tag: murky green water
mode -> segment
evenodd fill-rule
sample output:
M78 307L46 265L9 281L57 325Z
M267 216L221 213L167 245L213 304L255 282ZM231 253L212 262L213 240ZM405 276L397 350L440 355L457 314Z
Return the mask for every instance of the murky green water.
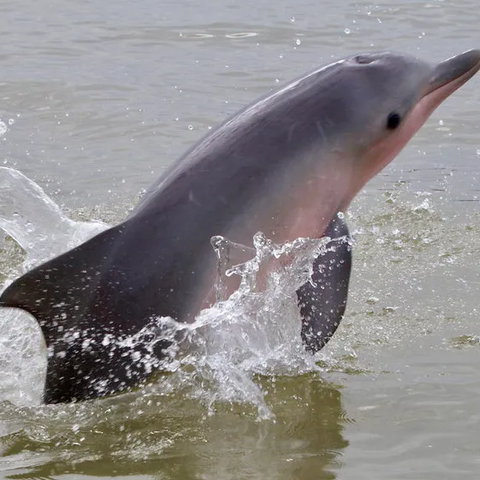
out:
M0 475L6 478L57 478L114 477L176 479L383 479L476 479L480 470L480 329L479 325L480 177L480 82L477 77L443 104L399 157L367 186L352 205L348 220L356 236L353 277L347 315L335 337L318 358L319 369L311 370L294 348L285 348L282 368L270 368L257 358L257 374L237 368L234 375L197 375L187 369L159 379L145 389L112 398L77 405L39 406L37 401L42 369L39 334L32 320L13 321L2 311L0 354ZM17 169L37 183L76 220L118 222L137 197L177 156L216 123L269 89L337 56L370 49L394 49L436 61L472 47L480 48L480 11L475 1L329 2L176 2L25 1L0 3L1 46L0 51L0 153L5 165ZM0 257L3 276L12 275L23 257L20 250L7 241ZM59 228L47 223L31 238L66 246Z

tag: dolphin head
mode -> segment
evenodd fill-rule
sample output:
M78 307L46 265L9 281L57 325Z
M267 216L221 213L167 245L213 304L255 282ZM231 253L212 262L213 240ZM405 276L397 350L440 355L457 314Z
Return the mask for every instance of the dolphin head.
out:
M407 55L385 52L356 55L340 61L333 84L329 89L328 101L332 104L331 111L335 111L336 126L343 149L348 147L356 157L360 156L374 144L386 137L391 137L403 122L426 88L434 68L426 62Z
M345 196L340 200L339 209L344 210L363 185L390 162L414 135L438 105L476 73L480 68L480 50L471 50L433 65L408 55L384 52L356 55L339 62L336 73L329 84L328 101L333 103L330 111L335 112L326 128L336 127L338 132L336 149L337 155L352 159L350 181Z
M365 184L391 161L408 142L440 103L462 85L480 69L480 50L471 50L434 65L409 55L387 52L359 54L340 60L300 78L248 107L224 126L237 134L236 141L228 137L228 146L237 149L244 165L250 162L256 178L276 178L277 182L262 183L262 188L242 189L258 202L252 191L261 192L267 207L274 205L276 209L266 209L265 218L275 218L275 227L272 231L285 233L277 241L290 240L299 236L321 236L334 215L339 211L345 211L354 197ZM224 130L220 129L216 135L225 135Z

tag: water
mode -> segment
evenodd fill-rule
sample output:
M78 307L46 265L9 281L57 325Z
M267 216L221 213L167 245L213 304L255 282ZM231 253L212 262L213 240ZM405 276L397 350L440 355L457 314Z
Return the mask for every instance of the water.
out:
M479 161L480 89L477 77L452 96L437 111L392 165L370 182L351 207L346 219L355 235L354 266L347 314L334 338L313 362L302 350L294 333L294 314L288 302L279 304L286 314L280 318L266 314L249 323L242 316L224 317L224 327L208 331L208 317L193 335L202 348L184 355L171 371L140 391L77 405L39 406L39 392L45 367L39 330L32 319L1 311L0 431L2 476L12 478L54 478L113 477L177 479L197 478L402 479L477 478L480 465L478 396L480 391L479 270L477 259L480 248ZM141 192L181 153L212 126L269 89L331 59L364 50L393 49L436 61L479 45L479 12L475 1L331 2L218 2L88 2L87 1L0 2L0 23L2 31L0 99L0 148L4 166L21 172L26 178L3 169L0 177L1 217L27 254L11 239L0 237L2 280L13 279L22 268L62 251L125 217ZM280 297L263 297L262 308ZM223 303L224 312L236 313Z

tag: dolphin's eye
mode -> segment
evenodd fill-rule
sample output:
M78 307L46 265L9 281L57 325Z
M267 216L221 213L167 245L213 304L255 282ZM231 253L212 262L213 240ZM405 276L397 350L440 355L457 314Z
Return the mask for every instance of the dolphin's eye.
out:
M388 116L386 125L387 129L393 130L397 128L399 126L401 122L401 118L399 114L395 112L391 112Z
M364 55L358 55L353 59L355 60L357 64L369 64L373 62L374 62L375 59L371 57Z

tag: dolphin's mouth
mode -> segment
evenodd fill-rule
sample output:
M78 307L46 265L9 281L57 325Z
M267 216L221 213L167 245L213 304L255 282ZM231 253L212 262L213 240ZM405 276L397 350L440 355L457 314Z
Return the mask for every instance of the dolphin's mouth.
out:
M422 95L422 98L436 92L436 95L441 92L444 99L461 86L480 70L480 50L476 49L472 49L453 57L439 63L434 70L432 77Z

